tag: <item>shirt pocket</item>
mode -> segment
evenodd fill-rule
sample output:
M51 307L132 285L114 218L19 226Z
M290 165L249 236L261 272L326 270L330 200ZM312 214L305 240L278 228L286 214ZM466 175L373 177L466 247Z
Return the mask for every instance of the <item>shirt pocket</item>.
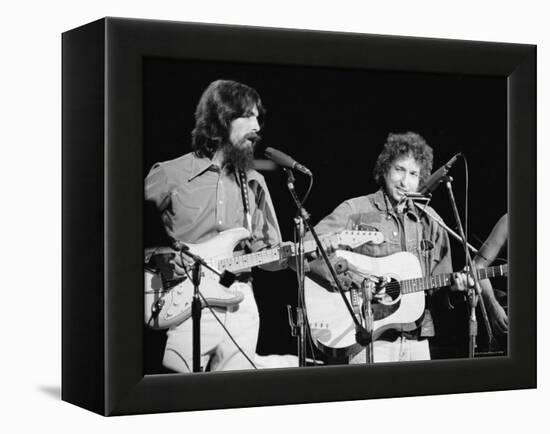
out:
M397 251L399 244L391 237L391 222L375 221L368 220L364 216L356 226L358 230L380 232L383 236L383 241L379 244L372 244L366 243L354 250L358 253L373 257L380 257L387 256Z
M190 191L190 189L181 188L177 188L172 190L170 194L171 198L171 206L168 210L170 217L175 223L175 228L189 225L197 221L200 217L208 202L208 197L203 194L199 191Z

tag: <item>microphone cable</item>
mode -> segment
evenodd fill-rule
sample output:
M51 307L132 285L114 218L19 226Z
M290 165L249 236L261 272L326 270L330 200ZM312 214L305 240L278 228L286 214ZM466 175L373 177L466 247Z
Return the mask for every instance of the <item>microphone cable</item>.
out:
M309 176L309 185L307 190L304 196L304 197L301 202L302 202L303 205L306 201L312 189L313 183L313 175Z

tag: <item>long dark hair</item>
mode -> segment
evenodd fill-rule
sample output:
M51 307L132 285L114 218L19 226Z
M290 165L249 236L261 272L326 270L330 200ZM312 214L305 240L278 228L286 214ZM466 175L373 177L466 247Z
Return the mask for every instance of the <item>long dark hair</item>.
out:
M433 162L433 150L426 142L424 138L418 134L413 132L409 132L402 134L389 133L386 142L382 151L378 157L373 173L375 180L380 186L384 186L384 177L388 171L392 163L398 158L402 156L411 155L420 166L420 175L419 186L424 185L431 173Z
M211 157L229 139L229 128L231 121L248 113L255 105L260 117L265 114L259 95L256 90L244 84L229 80L216 80L210 84L201 96L195 112L195 127L192 132L192 149L198 157Z

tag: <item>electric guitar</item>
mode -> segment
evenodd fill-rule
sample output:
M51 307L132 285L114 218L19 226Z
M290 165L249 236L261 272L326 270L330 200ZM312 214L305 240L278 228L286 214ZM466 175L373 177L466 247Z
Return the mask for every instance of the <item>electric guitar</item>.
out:
M376 340L383 332L392 329L400 331L410 331L418 328L422 320L425 307L425 298L424 291L451 285L451 273L423 278L420 264L416 256L409 252L400 252L384 257L371 257L348 251L336 250L336 255L345 259L364 277L371 276L378 280L373 289L374 298L371 304L374 319L372 340ZM306 277L304 292L309 326L315 345L325 354L336 357L353 356L363 348L355 340L356 327L339 292L330 291L330 282L325 283ZM479 279L508 275L508 264L476 270ZM345 293L355 312L362 312L363 302L360 291L353 289Z
M154 329L164 329L178 325L191 317L191 304L194 291L194 287L190 279L180 278L171 280L163 279L162 273L145 267L144 291L145 300L144 307L144 320L146 325ZM222 232L214 238L201 244L188 244L190 252L203 258L211 267L220 272L227 270L234 273L246 270L252 267L269 263L296 256L295 245L286 245L239 256L234 256L233 251L236 245L241 241L249 237L249 231L243 228L234 228ZM219 284L219 276L202 266L200 290L207 303L214 307L227 307L240 303L244 298L243 294L231 288L226 288ZM354 248L368 242L379 245L383 240L383 236L380 232L372 231L345 231L320 238L325 239L331 238L341 247ZM304 253L309 253L317 250L314 240L304 242ZM171 249L164 249L161 253L171 253Z

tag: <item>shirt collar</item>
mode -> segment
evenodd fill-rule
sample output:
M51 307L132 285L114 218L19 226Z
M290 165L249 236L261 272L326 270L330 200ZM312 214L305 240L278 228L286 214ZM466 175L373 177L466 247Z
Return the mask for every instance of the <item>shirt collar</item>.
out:
M189 182L203 174L208 171L220 172L221 168L217 165L211 162L213 161L206 157L198 157L193 152L192 157L192 164L190 173L190 177L188 178L188 182Z
M212 160L206 157L198 157L192 152L192 162L190 174L188 181L189 182L203 174L208 171L212 171L220 173L225 169L220 168L217 164L212 163ZM260 183L261 175L255 170L248 170L247 173L248 181L255 181ZM235 178L238 185L240 185L240 182L237 175Z

